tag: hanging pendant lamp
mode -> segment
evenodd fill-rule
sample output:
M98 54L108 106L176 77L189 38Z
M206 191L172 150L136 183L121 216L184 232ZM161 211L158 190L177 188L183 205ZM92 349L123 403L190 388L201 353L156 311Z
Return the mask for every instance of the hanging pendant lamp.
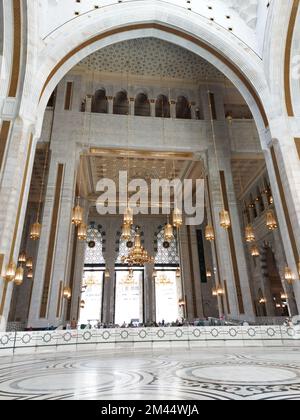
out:
M277 229L278 227L277 221L275 217L274 212L271 210L267 212L266 217L266 225L268 229L268 230L273 231Z
M256 246L258 245L253 245L251 248L251 256L254 257L255 257L255 258L260 256L260 252L258 247Z
M22 267L18 267L16 271L16 275L14 281L15 285L17 286L21 286L23 284L24 276L24 269Z
M16 264L12 261L6 266L5 275L4 273L4 278L7 282L11 282L15 279L17 268Z
M175 208L173 212L173 226L178 229L182 227L183 223L183 221L182 212L177 208Z
M133 210L128 207L125 212L124 215L124 225L132 226L133 224Z
M28 259L27 257L26 264L26 268L29 269L33 269L33 260L30 256Z
M27 257L25 252L21 252L20 256L19 254L19 258L18 260L19 264L26 264Z
M207 241L212 242L215 240L215 234L214 229L212 225L207 225L205 229L205 237Z
M252 225L248 225L245 229L245 238L247 243L251 243L255 242L255 235L254 230Z
M82 207L80 205L79 200L78 198L78 203L74 208L72 214L72 224L78 227L83 223L83 214L84 212Z
M40 239L41 235L41 231L42 227L41 225L38 221L32 225L30 229L30 239L34 241L38 241Z
M222 210L220 213L220 226L225 229L228 230L231 226L231 222L229 212L226 210Z
M33 278L33 270L29 269L31 270L28 270L27 275L27 279L32 280Z
M77 234L78 240L82 241L86 241L87 239L87 225L83 223L78 227L78 232Z
M164 240L167 242L172 242L174 238L173 226L172 225L168 223L165 227L164 232Z
M292 284L294 280L294 276L292 270L288 267L286 267L284 273L284 277L287 282L289 283L287 284Z
M122 237L121 235L122 240L126 241L130 241L131 237L131 225L127 224L123 224L122 229Z

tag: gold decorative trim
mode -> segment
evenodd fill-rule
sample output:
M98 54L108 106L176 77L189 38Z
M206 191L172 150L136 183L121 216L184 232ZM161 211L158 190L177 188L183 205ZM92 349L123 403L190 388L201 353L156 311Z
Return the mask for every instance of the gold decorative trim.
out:
M177 29L160 24L154 23L145 23L143 24L136 24L114 29L95 36L84 42L71 51L63 58L59 61L49 74L41 91L40 96L40 100L49 83L54 76L58 71L66 62L80 51L94 43L117 34L132 31L147 29L154 29L178 36L204 49L214 56L234 72L237 76L244 84L253 97L260 111L260 112L266 128L270 125L262 103L257 93L252 84L233 62L216 50L213 46L209 45L192 35L186 33Z
M300 138L295 138L295 142L299 157L300 160Z
M292 224L289 213L288 205L286 199L283 186L282 181L280 174L279 167L274 146L272 146L270 150L274 169L277 183L282 204L289 235L289 237L293 251L296 266L298 266L299 260L299 253L293 229Z
M0 170L1 170L3 163L6 147L10 129L11 123L10 121L3 121L2 126L0 132Z
M21 62L21 30L22 26L21 5L21 0L13 0L13 12L14 26L14 30L13 37L14 35L13 46L13 52L12 69L11 78L8 96L11 97L16 97L19 82Z
M90 148L90 155L102 156L107 157L121 157L128 158L128 156L131 158L140 158L144 159L146 157L151 159L166 160L194 160L194 154L187 152L172 152L164 151L132 150L120 149Z
M285 53L284 72L285 99L286 103L287 112L289 117L295 117L292 100L291 85L291 58L293 38L295 29L297 15L299 10L300 0L294 0L290 18L287 37Z
M242 292L239 274L236 252L233 233L232 226L228 230L229 241L230 245L230 250L233 268L237 296L239 309L240 314L245 314ZM223 199L225 210L230 213L230 209L229 204L227 190L225 175L224 171L220 171L220 176ZM230 214L230 219L232 219Z
M40 311L40 318L46 318L47 313L49 296L52 274L53 266L53 262L57 232L59 213L61 198L63 180L64 168L64 164L58 164L55 191L53 209L50 231L50 235L48 245L48 250L44 281L42 299Z
M61 305L63 290L63 281L61 281L59 286L59 290L58 299L57 305L56 318L60 318L61 310Z

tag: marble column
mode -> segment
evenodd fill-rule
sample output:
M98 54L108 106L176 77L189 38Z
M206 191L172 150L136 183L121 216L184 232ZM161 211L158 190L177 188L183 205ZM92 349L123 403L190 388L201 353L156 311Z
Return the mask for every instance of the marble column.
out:
M109 96L107 97L108 103L108 114L113 114L114 101L114 97L113 96Z
M176 101L172 100L170 102L170 117L176 119Z
M72 254L72 236L75 228L72 224L72 211L75 201L75 193L76 173L79 163L79 152L71 138L69 143L60 141L58 132L54 128L51 149L51 159L42 225L42 230L39 247L35 277L28 323L32 327L58 326L64 322L64 312L66 305L66 301L62 299L62 287L68 283L69 269L69 260Z
M3 262L2 273L3 273L6 265L11 261L17 262L21 242L26 210L31 177L34 159L34 152L37 139L32 135L33 126L31 121L18 119L11 122L11 128L8 134L6 151L0 179L0 193L2 204L0 211L0 238L1 236L0 251L1 261ZM0 279L0 319L1 328L5 329L10 308L11 296L13 288L12 284L7 285Z
M151 113L150 112L151 117L156 117L156 101L155 99L151 99L150 101L150 105Z

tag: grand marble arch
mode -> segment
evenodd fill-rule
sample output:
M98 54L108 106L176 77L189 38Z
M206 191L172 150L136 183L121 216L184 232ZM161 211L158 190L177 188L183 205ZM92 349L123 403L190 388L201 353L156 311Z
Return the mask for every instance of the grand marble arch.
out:
M156 1L106 2L104 8L88 9L75 19L69 18L44 32L40 31L41 14L37 2L4 2L4 18L12 22L12 27L5 28L6 33L14 33L14 43L4 35L2 64L1 116L2 124L6 121L2 134L5 143L1 173L1 196L5 205L1 209L1 250L3 269L10 260L17 260L20 249L28 195L36 148L41 135L46 106L53 91L70 71L85 58L102 49L121 42L146 38L158 39L181 47L203 58L225 75L242 95L254 118L261 148L265 159L281 233L283 247L280 271L287 265L299 278L300 218L299 162L296 139L300 137L300 129L297 118L298 108L292 77L285 81L284 72L292 51L298 47L293 41L293 14L297 16L297 2L289 1L288 6L274 0L260 21L260 43L255 35L252 22L246 23L234 8L231 15L235 22L231 29L217 14L216 23L207 16L207 3L190 10L183 9L181 1L171 2ZM64 223L59 233L62 240L51 268L51 292L47 297L45 313L41 320L39 308L43 293L42 282L34 282L29 319L31 325L60 324L66 312L63 310L57 319L57 302L61 273L67 273L70 242L69 221L75 195L74 187L79 155L87 144L96 147L109 147L94 136L90 139L73 139L72 159L65 160L65 143L58 143L52 153L48 183L50 191L55 185L57 163L64 166L63 211L60 216ZM247 267L240 224L234 224L233 239L237 255L237 274L234 270L230 248L224 232L218 231L220 239L217 250L221 278L228 281L228 302L224 305L226 314L236 318L254 318L254 312L250 276ZM206 168L213 185L218 177L207 140L199 135L199 145L192 140L188 148L169 144L162 150L177 153L189 151L206 160ZM2 329L9 315L13 285L0 284ZM50 203L47 223L42 225L46 243L39 250L39 261L45 260L52 212ZM295 281L290 292L294 297L292 312L297 315L300 302L300 282ZM226 159L226 143L222 144L223 130L220 124L218 145L224 159L222 163L224 172L229 168ZM229 181L230 210L238 220L238 206L233 193L233 186ZM108 287L107 294L106 322L110 320L113 295ZM217 191L213 191L213 218L217 219L220 203ZM49 12L59 15L60 2L49 2ZM36 278L42 278L46 267L41 263L37 267ZM152 143L151 150L161 150L161 138L157 137L157 144ZM193 307L193 296L187 298L187 305ZM13 45L14 56L9 56L8 51ZM72 302L73 309L72 316L76 313L76 302ZM112 147L123 147L123 143L114 143ZM197 315L203 315L200 308L196 308ZM147 147L136 144L135 149ZM239 288L233 278L239 279ZM282 39L287 40L287 44L278 41ZM47 211L44 216L47 222Z

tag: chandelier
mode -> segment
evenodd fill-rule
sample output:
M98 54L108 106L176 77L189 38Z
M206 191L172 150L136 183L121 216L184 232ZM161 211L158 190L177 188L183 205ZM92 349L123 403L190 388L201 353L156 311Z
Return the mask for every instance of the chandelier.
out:
M77 237L78 235L78 240L82 241L86 241L87 239L87 225L84 223L82 223L78 228Z
M78 203L74 208L72 214L72 224L78 227L83 223L83 208L80 206L79 201L79 197L78 199Z
M127 241L129 241L131 238L131 225L127 224L124 223L122 227L122 240Z
M70 287L65 287L63 291L63 296L66 300L70 300L72 296L72 292Z
M245 238L247 243L251 243L255 242L255 235L253 227L250 225L248 225L245 229Z
M175 208L173 214L173 226L178 229L183 226L183 221L182 212L177 208Z
M207 225L205 229L205 237L207 241L212 242L215 240L215 236L214 229L212 225Z
M259 249L258 249L257 245L253 245L251 248L251 256L254 257L259 257L260 255Z
M226 210L222 210L220 213L220 226L225 229L228 230L231 226L231 222L229 212Z
M286 281L291 285L294 280L294 275L292 271L289 267L286 267L284 273L284 277Z
M170 243L174 238L173 227L172 225L168 223L165 227L164 232L164 237L165 241Z
M266 225L268 229L268 230L272 231L277 229L278 227L277 221L275 217L274 212L271 210L267 212L266 217Z
M141 243L141 236L139 230L138 230L136 234L134 242L134 246L127 257L126 256L122 257L122 263L131 266L137 265L138 266L143 266L146 264L153 264L155 260L154 259L153 257L149 256L148 252L145 250Z
M24 276L24 269L22 267L18 267L16 271L16 273L15 277L14 282L16 286L21 286L23 284Z
M34 241L38 241L40 239L42 226L41 225L38 221L32 225L30 229L30 239Z

